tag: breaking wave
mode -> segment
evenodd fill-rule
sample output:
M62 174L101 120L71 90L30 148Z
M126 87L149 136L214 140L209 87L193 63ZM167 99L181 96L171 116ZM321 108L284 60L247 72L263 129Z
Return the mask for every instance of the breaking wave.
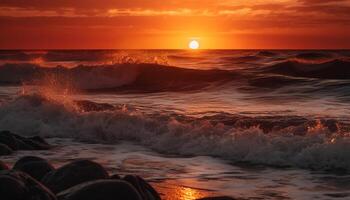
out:
M303 117L291 116L246 117L238 115L223 114L215 116L197 118L176 114L168 114L162 113L146 114L135 111L127 106L120 105L114 106L107 104L99 104L85 101L75 102L68 99L55 99L35 94L21 96L0 106L0 127L24 135L38 134L45 137L51 137L74 138L79 140L106 143L117 143L121 141L131 141L148 147L158 152L186 156L212 156L235 162L244 162L282 167L296 167L320 170L350 170L350 137L348 133L340 130L343 125L335 120L319 119L308 119Z

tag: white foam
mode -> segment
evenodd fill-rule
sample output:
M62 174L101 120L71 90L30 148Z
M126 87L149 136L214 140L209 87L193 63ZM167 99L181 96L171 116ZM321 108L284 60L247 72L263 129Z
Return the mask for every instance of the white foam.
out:
M205 120L198 120L187 122L182 122L161 113L156 117L152 117L137 112L124 109L112 111L96 112L80 112L73 102L50 100L39 95L20 96L13 101L5 103L0 107L0 127L24 135L38 134L45 137L53 137L74 138L85 140L108 143L116 143L120 141L131 141L148 147L162 153L184 155L211 156L223 158L235 162L246 162L279 166L288 166L326 170L339 169L350 170L350 141L348 137L339 135L330 139L321 128L319 132L314 130L305 136L300 136L288 134L287 130L276 133L265 134L257 127L246 129L238 129L218 123L214 125Z

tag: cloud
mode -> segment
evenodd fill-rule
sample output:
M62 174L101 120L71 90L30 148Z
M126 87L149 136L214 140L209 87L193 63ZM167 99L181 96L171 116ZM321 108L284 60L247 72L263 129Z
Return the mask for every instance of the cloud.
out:
M77 45L81 43L95 45L111 45L115 39L119 45L130 42L127 38L132 34L137 34L138 42L151 41L151 37L187 37L191 35L210 35L214 37L228 36L234 38L238 35L247 34L259 39L258 35L279 35L297 36L306 35L311 38L322 33L338 38L350 32L350 0L220 0L166 0L136 0L57 0L53 1L43 0L0 0L0 46L5 43L10 46L20 42L29 46L35 45L34 41L46 45L59 45L64 44L60 40ZM108 38L108 44L104 39ZM51 41L60 41L56 43Z

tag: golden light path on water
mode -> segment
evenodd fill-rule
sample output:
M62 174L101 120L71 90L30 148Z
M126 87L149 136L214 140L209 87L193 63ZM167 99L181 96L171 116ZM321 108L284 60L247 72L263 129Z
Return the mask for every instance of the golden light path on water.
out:
M156 187L162 195L165 200L193 200L202 198L210 196L213 196L212 192L204 190L194 188L182 185L174 184L171 183L171 181L166 181L167 183L162 182L164 183L158 184L159 183L151 184ZM190 183L190 179L188 185L192 185Z

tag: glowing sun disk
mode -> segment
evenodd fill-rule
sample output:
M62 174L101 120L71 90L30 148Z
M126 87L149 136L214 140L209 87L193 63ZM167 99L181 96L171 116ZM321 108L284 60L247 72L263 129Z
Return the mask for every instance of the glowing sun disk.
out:
M196 40L192 40L188 43L190 44L188 45L190 49L198 49L199 47L199 42Z

